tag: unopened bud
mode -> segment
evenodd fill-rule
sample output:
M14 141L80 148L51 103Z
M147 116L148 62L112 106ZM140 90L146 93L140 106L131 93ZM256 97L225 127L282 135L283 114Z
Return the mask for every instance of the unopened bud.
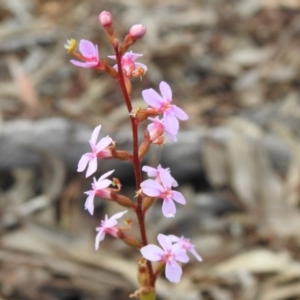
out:
M119 230L117 233L118 238L120 239L128 245L134 248L139 249L141 248L141 246L139 242L133 237L125 234L123 231Z
M130 95L132 90L132 86L130 78L128 76L124 76L124 79L127 93Z
M151 143L150 139L145 140L147 139L145 139L141 144L138 151L139 157L142 158L145 156L149 149Z
M135 113L130 115L133 115L140 123L149 117L153 116L157 116L159 113L158 109L153 108L143 109L139 108L132 112L132 113L134 112Z
M127 208L131 208L134 209L135 205L128 197L118 194L113 191L110 194L111 199L116 202L122 206Z
M156 265L156 269L155 272L160 273L164 271L166 263L164 262L160 262Z
M131 156L127 151L123 150L116 150L114 154L115 154L115 158L119 159L120 160L128 160L132 157Z
M155 198L151 197L145 197L143 200L143 210L144 212L148 210L151 207L155 200Z
M102 11L99 15L98 17L99 21L103 27L107 27L112 25L112 17L110 13L106 11Z
M137 38L141 38L145 35L146 31L146 27L144 25L140 24L135 24L137 25L134 25L130 28L129 33L130 36L137 39Z

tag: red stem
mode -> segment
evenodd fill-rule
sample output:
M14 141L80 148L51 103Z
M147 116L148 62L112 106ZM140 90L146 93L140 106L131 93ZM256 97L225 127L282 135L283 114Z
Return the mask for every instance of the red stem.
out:
M139 147L138 140L138 121L134 117L130 115L131 127L132 127L133 147L133 159L132 161L134 169L135 178L136 186L136 190L140 190L140 185L142 181L141 168L141 163L138 151ZM115 51L118 68L119 78L118 82L121 88L124 99L127 107L128 113L132 113L132 106L130 97L127 91L123 72L121 63L122 55L119 51L118 47L114 47L114 51ZM137 198L137 204L135 212L138 220L142 244L144 246L148 245L146 231L144 214L142 208L142 197L140 194ZM150 283L154 288L156 276L154 274L151 262L147 260L147 267L150 278Z

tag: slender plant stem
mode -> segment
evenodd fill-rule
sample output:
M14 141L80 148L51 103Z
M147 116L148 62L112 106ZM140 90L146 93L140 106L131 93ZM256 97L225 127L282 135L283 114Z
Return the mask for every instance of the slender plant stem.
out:
M136 186L136 190L140 190L140 185L142 181L141 166L141 162L138 151L139 150L138 135L138 123L136 119L130 114L131 128L132 126L133 148L133 161L132 159L134 170ZM132 113L132 106L130 97L127 91L121 62L122 56L119 51L118 47L115 47L114 50L115 51L118 68L118 73L119 75L118 82L121 88L124 99L127 107L128 113ZM138 220L142 244L144 246L148 245L147 237L146 233L145 220L144 214L142 208L142 197L140 194L137 198L136 214ZM156 276L154 274L151 262L147 260L147 267L150 279L150 283L154 288Z

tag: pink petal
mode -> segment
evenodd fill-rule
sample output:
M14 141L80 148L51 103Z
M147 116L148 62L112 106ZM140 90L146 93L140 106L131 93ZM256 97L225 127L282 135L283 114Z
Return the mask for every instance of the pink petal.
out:
M96 172L97 168L97 157L95 156L90 158L88 168L86 173L86 177L90 177L89 176Z
M141 183L141 187L143 191L143 193L147 195L148 196L152 197L156 197L160 195L163 189L161 185L155 181L151 179L147 179L149 180L146 180Z
M148 70L148 68L145 64L137 62L135 62L136 69L137 68L139 67L142 68L146 71Z
M103 227L107 229L107 228L111 228L117 225L117 223L118 223L116 219L109 219L107 220L106 220L103 226Z
M201 262L202 261L204 260L199 256L194 247L193 247L188 251L191 252L196 259Z
M143 166L142 169L145 173L146 172L149 177L156 177L157 175L157 169L154 168L149 166Z
M82 56L89 57L93 57L97 56L97 47L90 41L82 39L79 44L79 51L84 55Z
M184 205L186 204L186 201L184 197L180 192L176 191L172 191L172 199L181 204Z
M96 149L97 153L101 151L110 145L112 141L112 138L111 138L107 136L107 137L102 138L98 143L97 142Z
M94 129L92 133L90 143L91 141L93 145L96 145L97 140L101 129L101 125L98 126Z
M172 199L165 199L163 202L162 209L163 215L167 218L174 217L174 216L176 213L176 207Z
M144 55L142 54L141 54L130 52L126 52L128 53L125 53L123 57L127 58L128 59L135 60L140 57Z
M174 105L173 109L172 109L176 117L181 120L187 120L189 118L187 114L180 108Z
M154 123L150 123L149 125L148 123L147 129L149 133L152 131L155 125Z
M116 55L109 55L108 57L112 59L116 60Z
M165 188L170 189L172 185L172 177L168 171L163 169L160 172L160 178L162 183Z
M166 277L170 282L177 283L180 281L182 274L182 270L179 264L175 261L170 261L172 262L167 262L165 272Z
M164 123L166 127L169 132L172 132L173 135L177 135L179 128L179 122L178 120L173 113L164 113L164 118L163 116Z
M97 65L99 63L95 61L89 62L82 62L74 60L70 60L71 63L76 66L84 68L91 68Z
M98 45L95 45L95 53L96 51L95 55L97 59L97 62L99 62L100 57L99 56Z
M121 218L125 213L126 215L127 211L126 209L125 211L117 213L112 216L111 216L110 220L115 220Z
M178 250L174 250L175 258L174 258L175 260L183 263L187 263L189 261L189 257L187 256L186 251L185 251L182 249Z
M164 129L166 134L171 137L177 140L176 136L178 133L179 127L179 123L177 119L177 117L175 123L174 120L172 118L171 118L164 119L164 121L165 126ZM172 138L170 139L174 140Z
M163 103L163 99L161 97L154 89L150 88L142 91L142 95L144 99L145 102L151 107L156 108L160 108L162 103Z
M81 171L85 170L86 167L90 159L92 153L87 153L83 155L82 156L79 161L78 164L77 172L83 172Z
M177 187L178 186L178 182L172 177L172 187Z
M106 178L110 176L114 171L115 170L110 170L112 171L109 171L105 173L99 178L97 182L101 181Z
M158 234L157 239L159 243L165 251L171 250L172 249L172 245L171 240L168 238L169 237L163 234Z
M87 209L92 216L94 212L94 199L95 193L93 191L89 191L85 193L88 194L88 198L86 200L85 205L85 209Z
M117 223L117 219L120 219L123 215L127 213L127 210L120 212L113 215L109 218L110 219L105 220L105 226L106 228L116 226L118 222Z
M177 138L176 135L173 134L173 133L166 130L165 129L165 133L170 140L174 142L177 142ZM178 185L173 185L174 187Z
M101 180L99 179L96 183L93 188L95 191L99 191L104 189L108 187L112 182L111 180L107 179Z
M175 242L179 242L180 240L180 238L174 235L168 235L168 236L172 243L173 242L174 243Z
M140 249L141 253L143 257L150 261L160 261L163 255L164 255L164 251L162 249L155 245L150 244L150 245L145 246Z
M104 241L105 235L105 233L102 229L101 232L100 230L96 236L95 243L95 250L98 250L99 248L100 243L103 239Z
M160 90L162 95L165 100L172 100L172 91L170 87L166 82L162 81L159 86Z

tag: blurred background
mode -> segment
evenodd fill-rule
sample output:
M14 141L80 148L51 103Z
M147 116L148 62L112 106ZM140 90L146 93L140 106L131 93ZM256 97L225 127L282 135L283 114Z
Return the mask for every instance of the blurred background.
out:
M174 102L189 114L189 120L182 123L177 144L169 142L162 148L153 147L144 162L149 165L169 167L187 201L186 207L179 206L175 219L162 219L160 202L153 207L147 218L150 242L156 243L157 233L184 235L191 239L204 261L199 263L192 259L184 268L183 279L175 286L161 277L157 283L158 299L209 300L300 300L300 224L299 203L300 181L300 0L97 0L1 0L0 5L0 226L0 300L65 300L126 299L137 288L136 273L138 254L115 239L107 237L98 251L94 251L95 228L106 213L110 215L121 209L114 204L97 198L94 217L84 211L85 191L89 189L91 181L75 171L81 155L89 150L88 140L94 127L102 123L101 137L108 134L116 140L118 149L131 149L130 126L119 88L111 78L91 70L77 68L69 63L70 57L62 47L67 38L88 39L98 44L101 58L114 54L96 17L103 9L113 14L115 30L121 40L133 24L142 23L147 27L147 35L131 49L144 55L140 60L150 68L141 82L137 77L133 82L133 107L145 106L141 97L141 90L152 87L157 90L160 81L165 80L173 88ZM132 167L124 162L99 160L99 176L112 168L123 184L122 192L129 197L134 196Z

